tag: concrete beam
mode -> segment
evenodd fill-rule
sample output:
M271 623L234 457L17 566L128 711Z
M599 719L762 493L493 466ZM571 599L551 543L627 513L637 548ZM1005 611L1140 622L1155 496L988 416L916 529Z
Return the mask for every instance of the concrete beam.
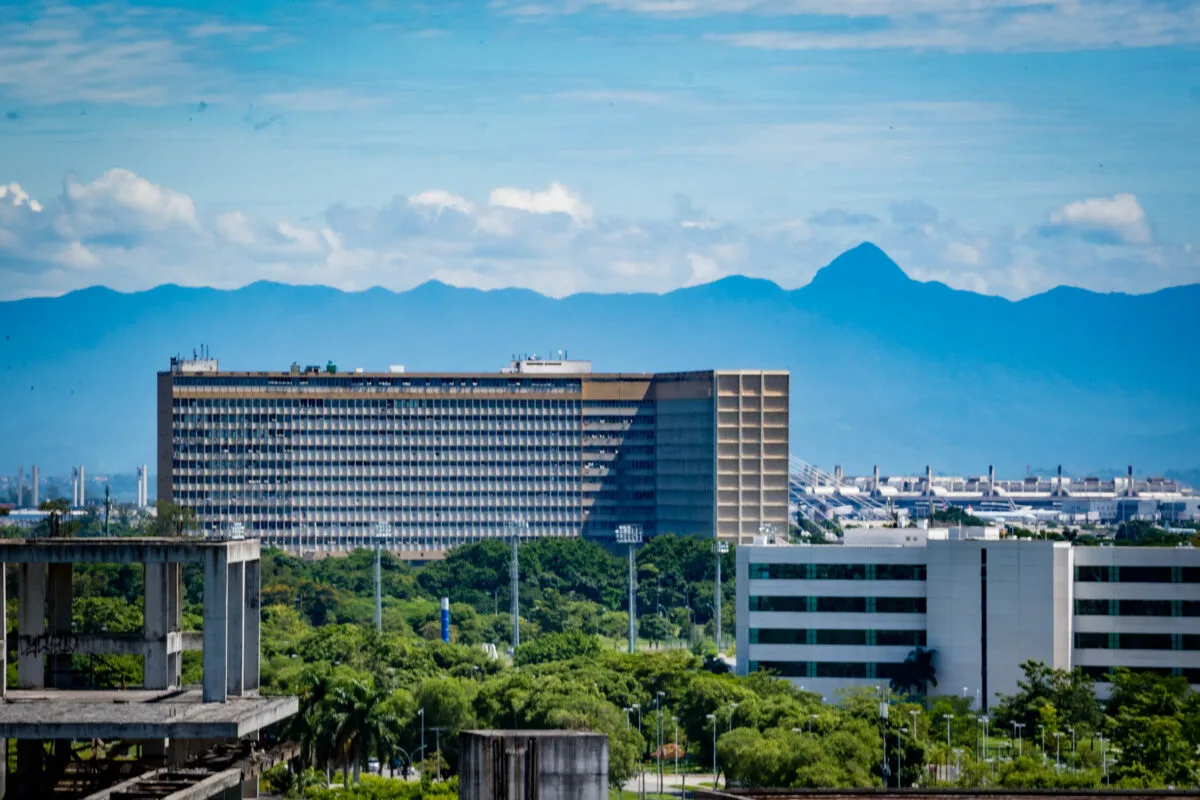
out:
M272 697L268 698L230 698L226 703L178 702L171 701L118 703L108 702L90 702L76 699L49 701L12 702L0 707L0 738L27 740L71 739L87 741L94 737L105 739L236 739L247 736L297 713L299 701L294 697ZM68 697L80 693L63 693Z
M200 651L202 647L202 632L173 632L157 640L149 640L141 633L57 634L49 633L21 638L20 650L38 656L101 655L127 655L148 656L153 650L164 651L169 655L187 651ZM168 688L164 686L146 685L146 688Z
M229 564L260 559L261 547L258 539L223 541L200 539L188 539L111 537L79 539L11 539L0 541L0 562L17 563L133 563L154 564L177 563L203 563L210 551L223 551Z
M46 564L21 563L18 568L18 688L40 688L44 686L45 671L42 656L31 644L45 633Z

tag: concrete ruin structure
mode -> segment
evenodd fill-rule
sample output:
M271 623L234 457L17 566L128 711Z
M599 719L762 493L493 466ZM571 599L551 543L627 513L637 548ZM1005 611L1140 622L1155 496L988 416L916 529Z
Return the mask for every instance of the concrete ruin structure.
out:
M603 734L578 731L550 730L478 730L461 732L460 737L459 800L608 800L608 737Z
M0 759L0 794L7 798L56 797L102 798L183 797L190 799L257 797L257 772L293 755L284 748L272 755L254 745L261 729L297 713L295 697L259 697L260 611L260 548L259 541L144 538L41 538L0 542L0 565L17 565L17 687L7 686L7 648L0 664L0 740L16 739L16 774L7 776L7 759ZM75 563L143 564L144 573L144 626L138 633L79 633L72 626L72 586ZM144 685L128 690L83 690L71 662L75 655L141 655L144 666ZM183 564L203 564L203 633L182 631ZM202 650L203 687L186 687L181 684L182 653ZM95 752L102 748L128 754L130 743L140 748L141 758L104 761ZM79 758L71 742L92 743L88 759ZM0 568L0 589L7 598L6 571ZM7 631L7 607L0 603L0 621Z

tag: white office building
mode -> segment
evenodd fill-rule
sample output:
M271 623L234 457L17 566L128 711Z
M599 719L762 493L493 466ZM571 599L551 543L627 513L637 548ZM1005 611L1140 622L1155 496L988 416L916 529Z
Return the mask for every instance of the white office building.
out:
M945 530L891 529L860 534L850 530L843 545L760 545L740 547L737 554L737 672L768 670L832 700L841 688L885 685L915 646L936 650L937 694L968 694L985 707L994 703L996 693L1013 694L1022 675L1020 665L1031 658L1061 669L1078 666L1097 679L1102 694L1109 671L1117 666L1183 676L1200 685L1200 548L1075 547L1066 542L997 539L988 530L967 538Z

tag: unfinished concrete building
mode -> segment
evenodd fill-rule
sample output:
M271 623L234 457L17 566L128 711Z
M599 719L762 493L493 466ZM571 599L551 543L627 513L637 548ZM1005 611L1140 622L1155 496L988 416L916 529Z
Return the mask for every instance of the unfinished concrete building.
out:
M17 687L7 686L7 647L0 671L0 740L16 740L16 772L6 776L7 759L0 759L0 793L7 798L62 797L101 800L239 798L257 796L257 773L295 754L286 744L273 749L257 746L258 731L297 712L296 697L258 697L260 638L260 544L254 539L227 541L187 539L111 538L42 538L0 541L0 563L17 566ZM78 633L72 626L72 583L75 563L143 564L145 577L144 624L140 633ZM144 686L126 690L81 690L72 667L73 655L141 655L144 666ZM182 566L187 563L203 564L203 633L182 631ZM202 650L203 687L181 685L182 653L189 650ZM7 630L7 607L0 603L0 620Z

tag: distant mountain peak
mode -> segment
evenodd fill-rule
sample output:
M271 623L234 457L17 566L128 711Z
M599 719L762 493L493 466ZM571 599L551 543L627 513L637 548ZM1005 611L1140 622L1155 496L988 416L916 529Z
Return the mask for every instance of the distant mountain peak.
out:
M910 283L912 280L881 248L870 242L864 242L843 253L817 272L810 285L819 289L849 289L859 292L882 287L893 287Z

